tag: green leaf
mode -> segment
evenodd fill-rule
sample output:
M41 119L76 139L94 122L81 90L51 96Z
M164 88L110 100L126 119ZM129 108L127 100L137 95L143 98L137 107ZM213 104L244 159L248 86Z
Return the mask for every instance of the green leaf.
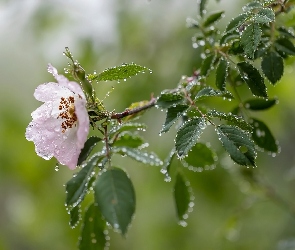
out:
M138 74L139 73L143 73L147 71L151 72L151 70L143 66L137 65L133 63L129 64L123 64L120 66L109 68L98 74L97 80L100 81L107 81L120 80L124 80L127 78L129 78Z
M183 158L182 163L182 164L190 170L192 170L196 172L200 172L204 170L205 169L206 170L213 169L215 165L217 158L216 154L211 150L211 148L203 143L196 143L189 152L187 156L188 157Z
M251 64L247 62L241 62L237 64L237 65L240 71L241 76L245 82L246 82L250 89L253 95L255 95L261 97L267 97L266 86L265 86L263 77L262 77L257 69Z
M283 74L284 70L284 65L283 58L280 56L275 52L272 51L262 57L261 67L264 74L271 83L274 84L280 80Z
M268 109L277 103L277 99L251 99L244 102L244 107L246 107L246 108L254 111L258 111Z
M280 52L283 53L285 55L295 55L295 47L294 45L289 39L285 38L278 38L274 43L275 47L279 53Z
M196 143L202 133L207 126L207 121L203 118L192 118L181 126L177 133L175 142L175 146L178 157L182 158L187 156L187 155L189 151Z
M99 208L103 217L111 224L114 229L120 230L123 235L127 233L128 225L130 224L135 211L135 192L131 181L125 172L121 169L114 167L104 172L98 177L96 182L94 188L95 201Z
M208 0L200 0L199 9L199 13L202 18L204 14L206 12L205 8L205 4L206 5Z
M224 45L231 42L235 40L239 40L240 36L238 32L237 31L233 31L228 33L223 34L223 35L220 40L219 43L220 45Z
M213 54L208 55L205 59L204 59L202 64L201 67L200 71L200 75L205 76L207 76L209 73L213 68L213 64L215 59L215 55Z
M190 190L189 192L190 187L189 182L185 180L183 176L179 173L177 173L176 177L176 181L174 187L174 198L176 206L177 214L179 221L182 221L187 218L187 215L191 199L190 194Z
M243 118L243 117L235 115L231 113L224 113L219 111L213 110L212 110L207 113L208 118L209 117L214 117L219 118L225 120L229 122L233 125L237 126L243 130L252 131L252 126L246 122Z
M70 224L71 228L75 228L78 224L80 220L81 217L80 208L81 210L80 205L78 205L76 206L69 211L70 217Z
M165 181L167 181L167 182L171 181L170 170L171 164L176 152L174 147L170 152L168 156L165 160L161 169L161 173L165 175Z
M235 31L240 28L241 25L243 25L249 16L248 14L242 14L232 19L229 23L226 28L226 32L229 33Z
M252 117L251 122L253 126L252 138L257 145L261 148L265 150L273 153L277 153L279 148L277 143L271 132L265 123L259 120L253 118Z
M147 127L146 124L141 123L129 122L125 122L127 123L123 123L117 126L113 126L111 130L110 131L110 135L116 134L117 133L121 133L125 131L136 130L138 130L145 131Z
M107 242L105 233L104 232L106 227L106 223L102 218L101 213L98 207L93 204L91 204L88 208L85 213L83 224L81 228L81 237L80 235L78 246L79 250L104 250Z
M229 154L233 161L241 165L250 166L255 166L255 160L256 156L255 145L253 141L249 137L248 133L245 132L237 127L232 126L228 125L219 125L216 129L219 139L222 142L223 146Z
M216 11L208 14L210 15L205 19L203 23L203 27L207 27L211 25L221 19L224 13L224 11Z
M159 166L163 164L162 162L155 153L152 152L148 153L135 148L125 147L117 147L112 150L116 153L118 153L124 156L127 156L137 161L141 162L145 164L148 164L152 166Z
M187 110L189 106L184 104L179 104L174 107L171 107L167 109L166 118L165 122L160 132L161 133L167 132L180 116Z
M274 11L270 8L261 8L263 9L259 9L257 13L255 13L253 17L253 21L260 24L266 24L275 20L275 15Z
M87 158L90 154L97 143L102 140L101 138L94 136L90 137L89 137L85 143L85 144L79 156L78 163L78 165L81 165Z
M175 105L180 103L183 102L184 98L181 94L177 93L170 93L164 92L166 93L161 93L160 97L157 99L156 106L162 108L168 108Z
M88 189L88 184L91 178L95 172L93 171L95 166L97 166L98 162L104 158L104 156L98 154L98 155L93 156L81 170L70 180L66 183L66 205L69 206L74 207L81 203L81 202L86 194Z
M243 11L251 11L255 9L259 9L263 8L263 5L261 3L254 1L255 2L251 2L247 4L243 7Z
M217 68L216 73L216 86L219 90L223 91L225 90L226 80L228 73L229 64L227 60L221 59Z
M276 29L279 31L279 32L281 36L288 38L295 38L294 31L294 30L289 28L289 29L285 27L282 26Z
M205 98L203 97L222 97L230 99L234 99L234 98L231 94L231 93L218 90L216 90L210 87L205 87L207 88L204 88L197 93L194 100L197 101L203 99Z
M140 147L144 142L143 138L140 136L136 134L132 133L128 131L125 131L118 136L116 141L112 144L112 146L119 147L125 146L135 148Z
M243 31L240 42L244 49L245 54L250 58L253 59L254 57L254 53L257 49L261 39L261 35L262 33L260 28L258 24L254 23L253 23L246 27L247 28Z
M239 40L236 40L235 42L234 40L229 49L229 54L237 55L242 54L244 53L244 49Z

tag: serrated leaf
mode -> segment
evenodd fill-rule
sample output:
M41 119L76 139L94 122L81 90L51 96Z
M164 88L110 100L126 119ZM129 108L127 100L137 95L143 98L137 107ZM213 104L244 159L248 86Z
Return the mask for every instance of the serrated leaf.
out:
M232 126L228 125L219 125L216 129L218 137L226 151L228 152L233 161L241 165L250 166L255 166L255 161L256 155L255 146L254 142L250 139L248 134L242 130L237 127Z
M177 214L179 221L182 221L187 218L186 217L185 215L188 213L189 205L191 199L189 189L189 182L185 180L183 176L179 173L177 173L176 177L176 181L174 187L174 199L175 201Z
M207 27L218 21L220 19L221 19L224 13L223 9L222 11L216 11L208 14L210 15L205 19L203 23L203 27Z
M84 217L83 224L81 228L81 234L79 240L78 246L79 250L104 250L107 242L105 233L104 232L106 227L106 223L102 218L101 213L98 207L93 204L91 204L87 209Z
M175 142L175 146L178 157L182 158L186 156L191 148L194 146L202 133L207 126L207 121L203 118L192 118L192 119L184 123L180 128L177 133Z
M94 136L90 137L89 137L85 143L83 148L80 153L78 161L78 165L81 165L87 158L90 154L97 143L102 140L101 138Z
M261 76L259 71L251 64L248 62L241 62L237 64L237 65L239 69L242 79L246 82L250 89L253 95L259 96L262 97L267 97L266 86L265 86L263 77Z
M219 90L223 91L225 90L226 80L228 73L229 64L227 60L221 59L217 68L216 73L216 86Z
M255 143L261 148L265 150L273 153L277 153L278 151L278 145L276 141L271 132L265 123L259 120L252 118L251 121L253 128L252 137Z
M183 102L184 98L183 95L182 95L178 93L161 93L160 97L157 99L156 106L160 107L161 108L168 108L175 105L180 103Z
M267 109L271 107L277 103L277 100L275 99L266 99L268 100L262 99L252 99L250 100L246 100L248 101L244 102L244 107L246 107L246 108L254 111L258 111Z
M206 12L205 7L207 3L207 0L200 0L199 7L199 13L202 18L204 14Z
M261 8L263 9L259 9L257 13L255 13L253 17L253 21L260 24L266 24L275 20L275 15L272 9L270 8Z
M166 118L164 125L163 125L161 130L160 133L168 132L171 127L177 120L189 107L188 105L183 104L179 104L174 107L171 107L167 109Z
M209 73L213 68L213 64L215 59L215 55L214 54L210 54L212 55L209 55L204 59L202 64L201 67L200 71L200 75L205 76L207 76Z
M197 101L203 99L205 97L223 97L229 99L234 99L234 97L229 92L225 91L216 90L210 87L206 87L199 91L195 97L195 99L193 100Z
M85 195L86 195L88 188L88 183L93 175L95 166L97 166L98 162L104 158L104 156L100 155L96 155L91 158L83 168L70 180L66 183L66 205L71 207L75 207L76 206L83 200Z
M272 51L262 57L261 67L264 74L271 83L274 84L281 79L282 76L284 71L284 62L282 57L280 56L275 52Z
M277 50L285 55L295 55L295 47L294 45L289 39L285 38L278 38L274 43L275 47Z
M241 24L242 26L249 16L248 14L242 14L232 19L229 23L226 28L226 32L229 33L235 31L240 28Z
M149 153L135 148L125 147L115 147L117 148L113 148L113 151L122 155L127 156L142 163L151 165L152 166L159 166L163 164L162 162L155 153L151 152Z
M212 151L212 149L203 143L196 143L189 152L187 156L188 157L183 158L182 160L182 164L190 170L197 171L199 172L203 170L211 169L213 168L217 158L216 154Z
M133 185L131 181L125 172L121 169L114 167L104 172L98 177L96 182L94 186L94 191L95 201L99 208L103 217L105 218L107 222L111 224L113 228L121 231L122 235L126 234L129 224L130 224L135 211L135 193Z
M81 216L80 209L81 209L79 204L78 206L76 206L69 211L70 217L70 224L71 228L75 228L78 224L80 220Z
M98 74L97 80L100 81L104 81L123 80L129 78L138 74L138 73L142 73L148 71L150 72L151 71L147 68L143 66L137 65L133 63L129 63L131 64L123 64L120 66L109 68Z
M253 23L246 27L247 28L243 31L240 42L244 49L245 54L250 58L253 59L254 57L254 53L257 49L261 39L261 36L262 32L258 24L254 23Z
M142 137L136 134L132 133L131 133L128 131L122 133L117 137L116 141L112 144L112 146L117 147L127 146L128 147L136 148L140 146L144 143L144 141Z
M172 161L174 157L176 152L174 147L170 152L168 156L164 161L163 165L161 169L161 173L165 175L165 179L166 181L170 181L171 180L170 173L170 169L172 162Z
M233 125L237 126L243 130L252 131L252 126L246 122L243 118L243 117L235 115L231 113L224 113L219 111L213 110L212 110L207 113L208 118L209 117L214 117L219 118L225 120L229 122Z

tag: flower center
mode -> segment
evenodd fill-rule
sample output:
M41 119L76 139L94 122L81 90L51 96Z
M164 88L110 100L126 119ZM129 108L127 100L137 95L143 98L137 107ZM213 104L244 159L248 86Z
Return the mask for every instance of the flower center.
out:
M58 107L61 112L60 113L57 117L58 120L59 118L63 119L63 121L61 125L62 129L62 133L66 133L64 132L69 128L76 127L77 125L77 117L75 113L75 104L74 106L75 100L73 96L66 97L68 98L61 97L61 99Z

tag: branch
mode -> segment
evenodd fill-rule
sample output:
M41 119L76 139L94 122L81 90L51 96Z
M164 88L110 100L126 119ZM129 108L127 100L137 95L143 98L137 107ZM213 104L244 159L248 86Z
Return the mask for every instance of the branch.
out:
M145 105L132 109L127 109L124 111L120 113L114 113L111 115L111 119L116 119L118 120L130 115L132 115L138 113L142 111L150 108L154 106L156 102L156 98L155 98L152 96L150 101Z

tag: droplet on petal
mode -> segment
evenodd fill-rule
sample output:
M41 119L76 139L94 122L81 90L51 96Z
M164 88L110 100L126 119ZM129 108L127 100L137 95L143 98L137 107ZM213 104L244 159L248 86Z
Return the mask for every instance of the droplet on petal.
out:
M45 103L35 110L31 115L33 119L28 126L26 130L26 139L34 142L37 155L47 160L55 157L61 164L66 165L71 169L75 168L77 164L79 155L87 139L89 131L89 119L86 107L86 98L79 84L75 82L70 82L67 78L62 75L58 75L57 70L52 66L48 64L48 72L52 74L58 82L53 84L53 82L42 84L36 88L34 95L37 100L44 102Z

